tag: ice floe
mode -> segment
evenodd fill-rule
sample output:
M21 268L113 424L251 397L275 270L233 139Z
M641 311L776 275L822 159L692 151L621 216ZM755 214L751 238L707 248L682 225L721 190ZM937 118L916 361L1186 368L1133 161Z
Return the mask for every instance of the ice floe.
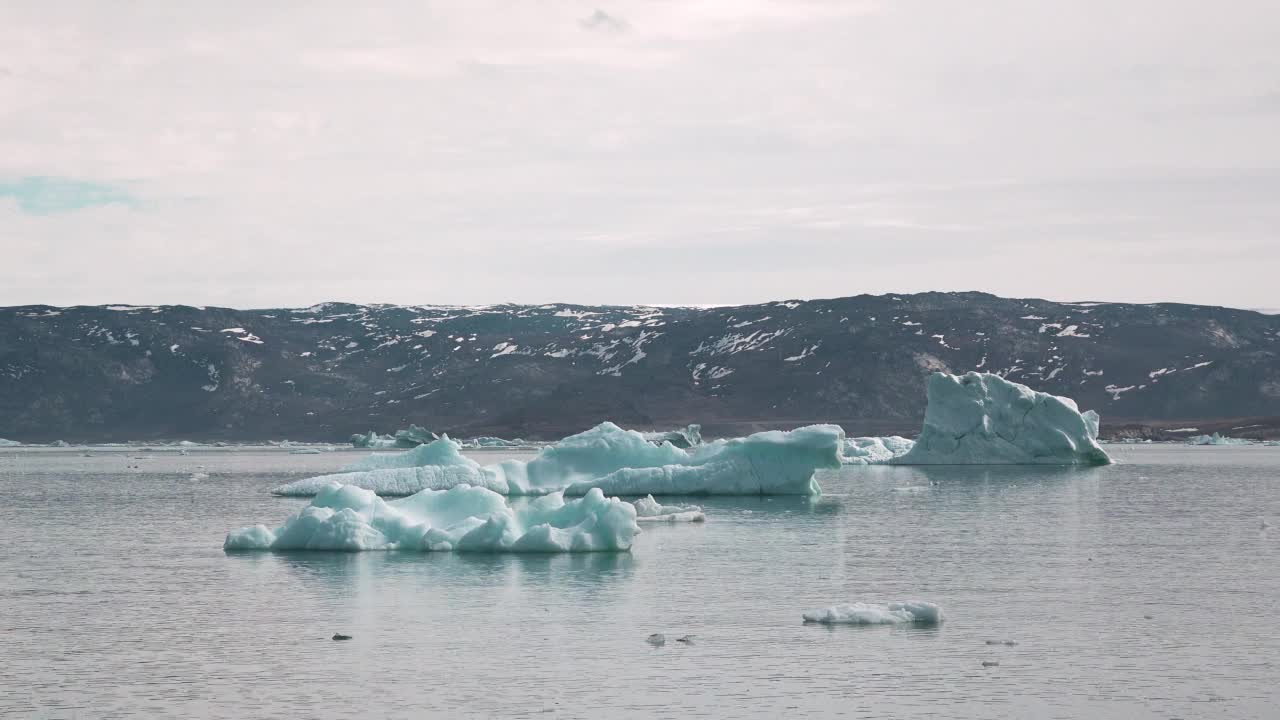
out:
M908 624L933 625L943 621L943 611L937 604L919 601L909 602L896 602L883 605L864 603L843 604L813 610L803 613L804 621L810 623L864 625Z
M700 424L691 424L682 429L663 431L648 432L642 433L647 441L657 444L668 442L679 448L690 448L702 443L701 428Z
M569 502L559 493L531 499L514 508L503 496L483 488L460 486L440 491L427 490L396 500L384 500L369 490L333 482L321 489L310 504L275 530L259 524L230 532L223 545L226 551L270 550L275 551L314 550L349 551L380 550L425 551L524 552L546 553L629 550L638 529L634 506L615 498L607 498L597 489Z
M701 507L697 506L662 505L656 501L651 494L632 503L636 509L637 522L704 522L706 518Z
M846 464L883 464L908 452L914 446L914 441L900 436L888 436L886 437L867 437L849 438L844 446L842 462Z
M640 432L625 430L607 422L541 449L530 461L512 459L485 467L459 454L459 444L445 437L412 452L392 456L368 458L350 472L304 479L275 488L272 492L280 495L311 496L333 481L372 490L381 495L409 495L425 489L447 489L464 483L506 495L537 495L563 491L570 496L584 495L596 487L611 495L710 495L819 494L820 489L813 477L816 469L839 467L844 434L837 425L814 425L791 431L766 431L743 438L713 441L685 450L668 443L653 445Z
M1214 446L1250 445L1254 443L1250 439L1226 437L1216 432L1211 435L1199 435L1187 438L1185 442L1191 445Z

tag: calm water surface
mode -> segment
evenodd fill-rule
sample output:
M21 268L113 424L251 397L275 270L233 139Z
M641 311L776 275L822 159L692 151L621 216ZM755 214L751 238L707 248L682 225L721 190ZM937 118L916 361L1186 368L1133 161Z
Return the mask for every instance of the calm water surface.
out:
M601 717L1280 718L1280 448L1112 447L1121 464L1094 470L1011 468L853 468L821 474L822 498L714 498L706 525L647 527L630 554L541 557L395 553L225 555L220 546L228 529L257 522L276 525L305 502L271 497L268 487L345 465L355 454L291 455L282 450L169 452L0 449L0 716L27 718L170 717L229 718ZM939 602L949 618L937 629L803 626L802 611L839 602L911 599ZM696 644L651 648L644 639L653 632L696 635ZM482 463L513 456L480 451ZM349 643L329 640L338 631L355 636Z

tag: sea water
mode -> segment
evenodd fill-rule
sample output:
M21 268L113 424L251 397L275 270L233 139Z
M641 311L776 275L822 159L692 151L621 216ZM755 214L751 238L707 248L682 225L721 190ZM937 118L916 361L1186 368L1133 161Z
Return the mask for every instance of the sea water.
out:
M269 487L338 468L358 457L350 452L295 456L282 449L157 450L3 449L0 459L0 716L51 718L146 717L237 718L601 717L1274 718L1280 710L1280 447L1109 446L1119 463L1094 469L1015 467L849 468L821 473L822 497L704 498L705 524L646 525L631 553L545 556L396 553L223 554L226 531L256 522L277 525L307 500L271 497ZM914 600L941 604L947 621L936 627L829 627L802 623L803 611L840 603ZM470 456L489 463L520 453L479 451ZM662 647L645 642L653 632L666 635Z

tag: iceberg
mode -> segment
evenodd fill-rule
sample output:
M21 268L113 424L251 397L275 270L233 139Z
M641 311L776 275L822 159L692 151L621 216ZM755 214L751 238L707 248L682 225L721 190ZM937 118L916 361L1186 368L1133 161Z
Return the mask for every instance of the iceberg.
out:
M670 523L683 522L705 522L706 517L700 506L694 506L662 505L656 501L652 495L648 495L632 503L636 509L637 522L666 522Z
M665 442L669 442L676 447L686 449L693 447L702 443L701 428L700 424L691 424L682 429L663 431L647 432L643 433L645 439L649 442L660 445Z
M889 603L885 605L862 603L847 604L812 610L802 614L806 623L866 625L908 624L935 625L943 621L943 610L936 604L919 601Z
M379 449L389 449L395 447L395 439L391 436L383 436L371 430L366 434L355 433L350 438L351 445L356 448Z
M884 464L908 452L915 444L913 440L897 436L885 437L861 437L848 439L843 450L842 463L847 464Z
M491 448L523 448L530 447L532 444L528 441L519 438L511 439L510 440L491 436L482 436L461 441L462 447L470 449Z
M16 441L0 438L0 447L16 447L21 445L22 443Z
M332 482L368 489L384 496L411 495L425 489L442 490L465 484L507 495L540 495L559 492L578 497L597 487L610 495L709 495L818 494L821 490L812 476L818 468L839 468L843 431L836 425L814 425L787 432L768 431L737 439L713 441L685 450L668 443L653 445L641 433L622 429L609 421L545 447L528 461L513 459L484 467L460 454L460 445L446 437L407 453L366 458L349 472L304 479L277 487L273 494L310 497Z
M1240 438L1223 437L1220 433L1215 432L1211 435L1200 435L1191 437L1186 440L1186 444L1202 446L1219 446L1248 445L1253 444L1251 440Z
M322 488L310 504L274 530L260 524L229 532L223 546L226 551L280 551L319 550L356 552L371 550L556 553L560 552L628 551L639 529L633 505L614 498L606 498L598 489L570 502L558 493L533 499L515 508L503 496L486 489L462 485L443 491L426 490L398 500L384 500L371 491L334 482Z
M397 430L394 435L394 439L395 447L404 448L413 448L431 442L437 438L436 434L411 423L407 429Z
M913 465L938 464L1055 464L1104 465L1112 460L1097 442L1099 418L1095 411L1081 413L1073 400L1036 391L993 374L971 372L962 376L934 373L928 383L928 403L922 432L909 451L888 461L892 464Z
M413 448L432 441L437 438L435 434L415 424L410 424L409 428L398 430L392 435L380 435L374 431L370 431L366 434L355 433L350 438L351 445L357 448L380 449L398 448L402 449Z

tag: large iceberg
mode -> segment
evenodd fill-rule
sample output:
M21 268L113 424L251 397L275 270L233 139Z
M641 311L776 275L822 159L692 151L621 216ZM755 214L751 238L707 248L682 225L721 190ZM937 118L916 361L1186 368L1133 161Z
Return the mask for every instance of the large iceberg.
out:
M0 438L0 447L16 447L21 445L21 442Z
M1112 461L1097 441L1099 418L1094 411L1081 413L1073 400L1036 391L993 374L971 372L962 376L934 373L928 382L928 403L922 432L910 450L890 460L891 464L917 465L932 464L1062 464L1103 465Z
M646 440L659 445L665 442L669 442L679 448L687 449L702 443L701 428L700 424L690 424L684 428L675 430L647 432L643 433Z
M501 495L482 488L463 486L441 491L426 490L398 500L384 500L369 490L332 483L321 489L311 504L274 530L260 524L230 532L223 545L226 551L270 550L275 551L314 550L345 551L383 550L503 552L579 552L628 550L639 530L633 505L594 491L568 502L559 493L533 499L515 508Z
M913 601L909 602L897 602L881 605L866 603L853 603L817 609L803 613L804 622L809 623L867 625L905 624L935 625L943 621L943 612L939 606L930 602Z
M596 487L611 495L712 495L819 494L820 490L813 477L815 469L839 467L844 432L835 425L814 425L787 432L769 431L731 440L720 440L685 450L668 443L653 445L640 432L625 430L607 422L543 448L530 461L510 460L484 467L460 454L458 444L446 437L404 454L366 458L355 471L305 479L274 488L277 495L312 496L332 482L364 488L385 496L411 495L425 489L442 490L463 484L485 488L504 495L539 495L562 491L571 496L584 495Z

